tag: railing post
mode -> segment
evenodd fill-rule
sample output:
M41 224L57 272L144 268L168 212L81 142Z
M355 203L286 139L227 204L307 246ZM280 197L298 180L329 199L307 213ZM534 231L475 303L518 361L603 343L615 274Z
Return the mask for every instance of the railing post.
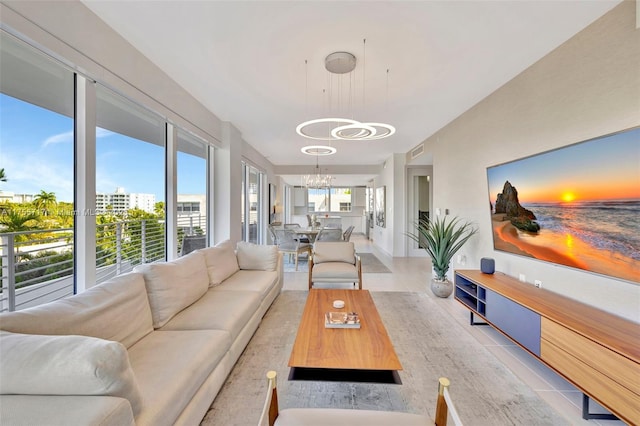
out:
M142 220L141 223L141 264L145 264L146 262L146 220Z
M189 229L189 234L187 235L194 235L194 233L193 216L189 216L189 222L190 220Z
M8 311L15 311L16 300L15 299L16 295L15 290L15 246L14 242L15 236L14 234L7 234L4 236L0 237L0 258L6 257L6 261L2 261L2 290L7 296ZM6 250L1 249L6 246Z
M116 276L121 274L122 252L121 254L122 246L122 222L117 222L116 225Z
M16 305L15 273L15 234L10 234L7 239L7 265L8 287L8 305L9 311L15 311Z

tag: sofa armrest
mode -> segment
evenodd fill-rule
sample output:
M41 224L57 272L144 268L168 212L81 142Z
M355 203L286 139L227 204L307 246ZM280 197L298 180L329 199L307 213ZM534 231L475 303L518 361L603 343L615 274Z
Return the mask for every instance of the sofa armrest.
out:
M120 343L87 336L69 335L36 335L13 333L0 330L0 395L64 395L111 396L123 398L129 401L134 414L138 413L143 403L136 379L130 364L127 349Z

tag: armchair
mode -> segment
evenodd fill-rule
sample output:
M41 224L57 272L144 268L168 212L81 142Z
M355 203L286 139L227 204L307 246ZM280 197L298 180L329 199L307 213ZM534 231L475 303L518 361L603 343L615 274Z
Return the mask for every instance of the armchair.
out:
M365 410L326 408L289 408L280 410L278 405L277 376L276 371L268 371L267 376L268 386L264 406L257 426L283 426L304 424L309 426L340 425L357 425L378 426L399 425L408 426L412 425L421 426L431 425L440 426L446 426L449 414L456 426L463 425L449 394L450 381L446 377L441 377L438 382L438 392L435 416L435 421L423 415L401 412Z
M354 286L358 283L358 288L362 290L362 274L360 258L355 251L355 247L353 242L336 241L330 241L321 242L316 241L314 245L312 255L309 260L308 282L310 290L315 282L320 282L337 283L353 282Z

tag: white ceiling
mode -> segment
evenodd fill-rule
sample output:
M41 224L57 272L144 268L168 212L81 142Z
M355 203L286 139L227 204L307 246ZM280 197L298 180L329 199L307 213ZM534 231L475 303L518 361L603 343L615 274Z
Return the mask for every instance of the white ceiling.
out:
M275 165L315 165L317 159L300 153L300 147L315 143L295 134L295 127L302 121L330 114L351 117L363 121L380 121L394 125L398 132L390 138L365 142L336 141L330 144L339 150L335 155L320 158L320 165L380 165L394 153L405 153L615 6L620 0L540 1L194 1L103 1L83 0L88 7L222 120L230 121L240 130L244 139ZM321 92L328 87L328 73L324 67L324 58L335 50L354 53L358 61L354 74L355 90L346 78L339 89L335 77L331 97ZM346 100L338 112L337 98L351 95L355 105L348 109ZM366 77L363 91L363 69Z

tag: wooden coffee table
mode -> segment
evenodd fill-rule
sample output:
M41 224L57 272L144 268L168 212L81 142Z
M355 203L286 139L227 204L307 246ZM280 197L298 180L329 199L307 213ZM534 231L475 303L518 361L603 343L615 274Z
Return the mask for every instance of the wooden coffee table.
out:
M359 381L393 383L400 383L398 372L402 367L369 292L365 290L348 290L310 289L288 365L291 367L289 380L316 380ZM361 324L361 328L325 328L324 320L325 312L358 312ZM333 308L332 302L339 299L345 301L345 307L341 309Z

